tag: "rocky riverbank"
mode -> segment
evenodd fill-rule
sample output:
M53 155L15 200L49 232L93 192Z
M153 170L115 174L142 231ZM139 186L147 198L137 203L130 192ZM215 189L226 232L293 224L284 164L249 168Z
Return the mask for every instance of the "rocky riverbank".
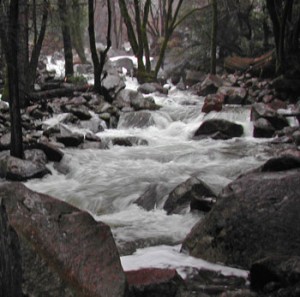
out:
M24 278L23 290L29 297L51 291L53 296L114 296L111 292L116 291L115 296L197 296L299 296L299 220L297 215L299 208L299 191L297 181L299 177L299 125L291 126L287 119L299 113L297 93L275 88L277 83L252 77L248 74L221 76L201 76L201 80L192 86L186 81L177 88L188 88L187 96L193 92L206 99L201 112L221 111L225 105L239 104L252 106L253 137L272 137L270 143L275 157L257 170L246 173L230 184L218 195L201 179L192 176L169 192L157 186L150 187L135 203L149 211L167 195L163 208L169 214L176 214L189 210L207 213L204 220L196 225L183 243L183 250L195 256L251 270L249 280L243 277L225 276L220 273L202 270L193 272L184 281L175 271L166 269L160 270L153 269L124 273L119 264L119 252L115 246L108 227L94 221L88 214L48 196L33 192L18 183L1 184L1 201L3 220L10 225L17 236L16 253L21 255ZM22 122L24 134L25 160L20 160L9 156L8 151L10 144L8 107L4 102L0 102L0 175L4 180L23 181L51 174L47 162L55 162L55 168L63 174L68 173L68 165L62 162L65 148L108 150L115 145L127 146L148 145L147 140L136 137L123 137L101 138L95 134L104 130L116 128L121 117L131 117L126 121L130 127L147 127L152 124L153 118L152 112L160 108L148 94L156 91L166 97L167 89L155 84L147 84L140 87L138 91L127 90L121 77L115 72L111 72L106 83L110 99L93 93L85 86L84 91L63 82L55 84L66 96L48 98L34 99L31 106L22 111ZM191 141L198 141L207 137L220 140L243 136L243 127L233 122L214 119L204 121L191 137ZM33 280L40 276L39 287ZM113 266L102 263L104 258ZM50 274L51 281L44 283ZM82 252L76 249L82 245Z

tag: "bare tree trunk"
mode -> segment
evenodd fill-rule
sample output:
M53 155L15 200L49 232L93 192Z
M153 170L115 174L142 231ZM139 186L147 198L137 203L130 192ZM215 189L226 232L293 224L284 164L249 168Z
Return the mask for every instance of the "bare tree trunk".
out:
M61 25L63 40L64 47L65 65L65 77L70 77L74 75L73 64L73 63L72 43L71 38L70 27L68 22L68 18L67 5L66 0L58 0L59 16L60 14Z
M42 46L46 31L48 15L49 8L49 4L48 0L44 0L43 7L43 12L41 26L39 34L38 34L37 30L36 21L36 15L34 12L33 18L33 22L35 23L34 28L34 42L33 49L31 54L31 58L29 63L28 74L27 83L29 92L33 90L34 83L36 78L36 72L38 64L38 61L42 47ZM34 1L33 5L33 9L35 12L36 7L35 6L35 1Z
M23 107L27 106L29 102L28 97L27 75L28 65L29 54L28 49L28 0L19 0L19 22L18 45L18 64L19 86L19 91L20 105Z
M90 47L94 69L94 87L95 91L101 94L104 92L102 85L101 77L103 72L104 65L106 60L107 54L111 46L111 9L111 5L110 0L107 0L108 17L107 38L107 45L104 51L100 51L100 59L97 53L96 44L95 34L94 21L94 0L88 0L88 7L89 25L88 27L90 43Z
M7 67L8 82L9 104L11 124L11 145L10 154L15 157L19 158L23 158L22 130L21 123L21 119L19 99L19 90L18 67L18 36L19 6L18 0L10 0L9 10L5 12L1 11L1 21L5 21L0 23L0 36L6 59ZM2 1L0 1L0 8L4 9Z
M0 277L0 296L11 297L22 297L22 272L20 250L19 242L18 237L14 230L10 228L5 207L4 208L3 203L0 199Z
M216 64L217 56L216 58L217 52L217 40L218 20L218 11L217 0L212 0L212 11L213 19L212 24L211 43L211 60L210 73L212 74L216 74Z
M80 59L83 64L87 63L87 61L84 49L83 34L83 26L82 22L84 17L82 11L83 11L82 4L77 0L73 0L72 3L70 18L71 18L71 29L73 45Z

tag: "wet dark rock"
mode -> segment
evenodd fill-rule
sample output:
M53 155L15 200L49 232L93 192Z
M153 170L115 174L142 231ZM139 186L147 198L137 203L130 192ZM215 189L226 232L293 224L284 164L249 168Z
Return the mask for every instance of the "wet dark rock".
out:
M44 164L40 163L35 163L31 161L19 159L11 156L5 156L0 159L0 177L8 180L17 181L24 181L35 178L40 178L48 174L51 174L51 172Z
M218 89L218 93L220 93L224 95L225 97L225 104L236 104L241 105L246 103L246 101L248 93L246 89L245 88L237 87L223 86Z
M190 205L191 210L196 210L204 212L209 212L215 204L217 199L213 198L197 197L193 196Z
M211 261L240 266L249 269L253 262L271 255L286 256L299 256L300 246L300 202L299 198L300 192L300 169L271 172L251 172L242 176L228 185L219 196L216 204L203 220L194 227L183 243L183 249L188 251L194 256L203 258Z
M0 199L6 210L10 227L17 233L20 243L23 274L22 288L25 296L48 296L57 297L80 296L107 297L115 297L126 296L127 286L125 275L122 269L118 252L109 227L103 223L97 222L87 213L64 202L46 195L33 192L20 183L5 183L0 186Z
M161 107L157 105L152 97L144 97L142 98L133 98L131 101L131 105L136 111L143 110L157 110Z
M196 139L206 137L210 137L214 139L229 139L235 137L239 137L243 135L243 127L240 125L226 120L220 119L211 119L203 122L200 126L196 131L194 135L194 139Z
M289 124L286 118L276 112L274 109L267 105L262 103L252 104L251 115L251 120L255 122L256 122L261 119L267 120L273 128L275 130L280 130L284 128L289 126ZM265 130L271 130L269 129L260 128L259 126L266 126L262 124L262 120L255 125L260 129Z
M152 210L161 203L163 199L168 193L168 188L165 186L161 184L150 184L146 189L144 192L134 203L148 211Z
M269 159L264 165L260 168L261 172L272 172L289 170L293 169L300 168L300 158L298 157L293 156L289 155L285 155L287 156L283 156Z
M165 209L168 214L180 213L186 210L190 205L191 201L195 200L199 200L207 197L209 198L216 197L215 193L211 190L207 184L195 177L191 177L186 181L177 186L169 195L163 207L164 211Z
M129 296L132 297L175 297L177 292L179 291L179 287L184 286L184 282L182 278L178 274L175 269L168 269L148 268L138 270L134 271L127 271L126 274L129 286Z
M115 137L110 139L110 140L113 146L114 145L125 146L129 147L139 145L148 145L148 141L147 140L132 136L127 136L129 137Z
M217 93L217 90L223 85L223 81L220 77L215 75L209 74L204 80L201 84L200 91L199 89L198 95L201 96L208 96L206 95Z
M77 107L70 106L66 106L64 111L72 114L78 118L80 120L84 120L82 121L89 120L90 120L92 116L87 108L88 107L83 106Z
M254 126L253 133L253 137L260 138L269 138L273 137L275 132L275 128L272 125L267 119L263 118L258 118L260 119L255 120L253 126Z
M83 144L84 139L84 135L77 133L72 133L68 135L60 135L56 136L56 140L59 142L63 143L66 147L78 147L82 142Z
M42 150L46 155L48 160L51 161L56 162L60 162L64 155L64 154L58 147L53 144L49 142L42 141L33 145L32 148L36 148Z
M219 94L211 94L206 96L204 102L201 112L208 113L212 111L217 111L217 112L222 110L223 105L225 98L226 97L222 94L218 93Z
M262 292L269 296L280 296L284 297L299 296L300 288L300 256L275 256L277 255L262 259L256 262L251 266L250 275L251 287L256 291Z

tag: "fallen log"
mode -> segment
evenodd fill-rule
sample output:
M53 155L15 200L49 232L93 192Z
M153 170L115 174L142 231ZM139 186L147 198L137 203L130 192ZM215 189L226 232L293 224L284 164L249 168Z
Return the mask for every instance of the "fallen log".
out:
M42 99L50 99L60 97L72 97L74 94L74 92L84 92L88 91L92 89L92 86L90 85L79 86L75 86L71 84L61 84L61 87L59 88L48 90L33 92L29 94L29 98L32 102L36 102L41 100Z
M249 73L256 76L267 76L275 74L275 53L273 50L261 56L253 58L236 56L227 57L224 61L224 67L228 72L232 72L239 71L245 73Z

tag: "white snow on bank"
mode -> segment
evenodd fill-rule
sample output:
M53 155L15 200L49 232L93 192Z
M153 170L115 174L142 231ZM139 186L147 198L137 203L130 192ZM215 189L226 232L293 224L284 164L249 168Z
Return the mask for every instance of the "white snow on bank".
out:
M186 278L192 273L191 269L198 270L204 269L213 271L218 272L225 276L234 276L241 277L247 280L249 272L248 271L212 263L180 253L181 245L173 246L169 246L161 245L163 246L158 246L141 249L138 249L133 255L125 256L121 257L121 262L124 270L126 271L137 270L143 268L167 268L176 269L179 274L184 278Z

